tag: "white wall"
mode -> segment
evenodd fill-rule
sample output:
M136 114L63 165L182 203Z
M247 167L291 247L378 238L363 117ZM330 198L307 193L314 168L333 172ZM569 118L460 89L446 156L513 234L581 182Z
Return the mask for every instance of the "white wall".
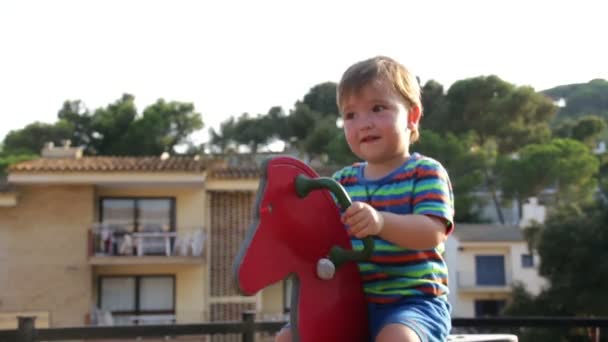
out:
M510 288L513 283L518 281L524 283L529 291L534 294L538 294L546 282L537 273L539 260L538 255L534 255L534 268L522 268L521 255L529 253L526 242L471 242L461 243L455 235L451 235L448 239L444 256L449 269L449 283L450 293L448 297L452 305L452 317L475 317L475 300L487 299L500 300L509 300L511 292ZM459 280L464 285L473 284L475 280L475 259L476 255L503 255L505 262L505 273L507 287L491 291L482 289L471 288L466 291L459 291Z

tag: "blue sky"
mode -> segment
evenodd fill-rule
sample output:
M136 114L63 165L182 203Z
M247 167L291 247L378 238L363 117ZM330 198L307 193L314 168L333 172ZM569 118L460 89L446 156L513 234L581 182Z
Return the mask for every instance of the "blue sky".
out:
M33 121L54 122L62 102L67 99L80 99L91 109L106 105L127 92L135 95L140 110L160 98L194 103L206 123L205 131L197 134L197 140L204 140L206 131L232 115L265 113L271 106L280 105L288 109L314 85L326 81L337 81L343 70L353 62L383 53L400 60L424 80L434 79L447 86L456 80L493 73L517 85L530 85L539 90L562 84L588 81L593 78L608 78L608 49L605 40L608 6L605 1L387 1L383 0L349 1L308 0L304 1L141 1L129 0L47 1L5 0L0 3L0 137Z

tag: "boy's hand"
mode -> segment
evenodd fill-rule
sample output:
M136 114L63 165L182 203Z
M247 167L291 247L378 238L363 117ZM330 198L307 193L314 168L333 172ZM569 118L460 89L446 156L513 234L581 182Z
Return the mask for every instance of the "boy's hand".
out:
M346 210L342 216L342 222L349 226L349 234L357 238L361 239L371 235L379 235L384 225L384 218L379 212L367 203L359 202L353 202L350 207Z

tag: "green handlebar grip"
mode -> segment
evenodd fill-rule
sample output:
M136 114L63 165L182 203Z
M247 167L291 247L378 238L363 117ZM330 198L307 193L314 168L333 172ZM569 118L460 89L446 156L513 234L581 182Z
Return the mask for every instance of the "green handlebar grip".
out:
M328 177L320 177L314 179L299 173L295 180L295 186L297 195L301 198L306 197L312 190L325 189L333 193L342 209L345 210L353 203L342 185L333 179ZM329 258L334 264L336 269L346 262L351 261L362 261L369 260L373 254L374 246L373 237L369 236L363 239L364 250L360 251L347 250L339 246L333 246L329 253Z

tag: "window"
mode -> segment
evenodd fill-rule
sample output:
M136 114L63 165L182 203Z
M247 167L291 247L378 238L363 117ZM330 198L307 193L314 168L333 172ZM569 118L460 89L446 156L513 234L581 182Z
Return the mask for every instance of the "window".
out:
M101 198L100 203L100 221L116 230L123 230L129 232L140 231L152 232L175 231L175 198Z
M475 300L475 317L499 316L502 312L505 306L506 302L505 300Z
M103 229L107 229L111 232L112 238L112 245L107 252L113 255L124 254L128 255L133 253L129 248L120 246L129 245L131 234L135 232L142 233L161 233L175 231L175 198L101 198L100 203L100 219ZM166 254L166 242L164 237L160 236L155 236L151 237L147 237L145 241L146 248L144 254L159 255ZM173 238L171 238L171 245L173 245Z
M529 254L522 254L521 257L521 267L524 268L530 268L534 267L534 260L533 255Z
M504 256L500 255L478 255L475 257L476 267L476 285L501 286L506 285L505 268Z
M101 310L108 311L112 313L115 324L143 324L147 323L160 324L168 324L173 323L175 311L175 276L103 276L99 278L98 305Z

